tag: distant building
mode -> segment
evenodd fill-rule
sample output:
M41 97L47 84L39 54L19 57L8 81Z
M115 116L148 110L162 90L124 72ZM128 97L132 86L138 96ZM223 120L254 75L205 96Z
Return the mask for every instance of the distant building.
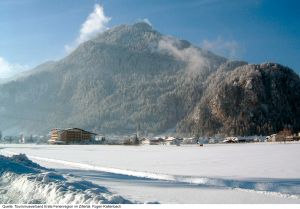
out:
M300 139L300 137L295 135L293 136L288 136L286 137L286 141L299 141Z
M286 141L286 137L284 135L278 134L273 134L267 137L267 139L268 142L279 142Z
M224 143L246 143L259 142L259 137L255 136L247 136L241 137L243 136L239 136L237 137L227 137L221 142Z
M153 139L150 139L149 144L152 145L159 145L164 143L164 139L160 137L157 137Z
M107 138L103 135L97 134L95 137L95 141L99 141L104 142L106 139Z
M176 143L176 138L171 136L166 137L168 136L166 136L164 140L164 144L168 145L172 145Z
M146 138L142 138L140 141L141 144L145 145L149 145L150 143L150 139Z
M283 129L283 130L276 134L272 134L272 135L266 137L267 141L270 142L278 142L295 141L299 141L300 139L300 133L296 134L292 134L291 130L287 129Z
M224 143L237 143L238 142L238 138L236 137L227 137L221 142Z
M146 145L159 145L164 143L164 139L159 137L160 138L151 138L153 139L146 138L142 138L141 140L141 144Z
M241 143L248 143L255 142L259 142L259 140L257 136L247 136L243 137L237 137L238 141L236 142Z
M182 143L185 144L197 144L199 142L198 138L194 137L190 138L183 138L183 139Z
M95 138L96 134L91 132L86 131L82 129L76 128L71 128L67 129L52 129L51 132L51 137L49 141L47 141L51 144L86 144L90 143L95 140Z
M26 142L25 138L23 134L21 134L19 141L19 143L25 144Z
M137 134L133 134L132 136L127 137L123 140L123 144L126 145L138 145L142 142L141 141L137 136Z

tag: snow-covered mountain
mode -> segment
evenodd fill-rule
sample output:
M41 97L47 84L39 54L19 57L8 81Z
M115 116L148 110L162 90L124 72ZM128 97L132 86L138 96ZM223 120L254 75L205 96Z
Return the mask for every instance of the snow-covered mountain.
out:
M0 126L2 130L21 131L27 133L45 133L54 127L79 127L103 133L132 133L140 123L141 131L157 133L176 127L180 133L210 135L218 133L228 134L232 132L242 134L264 134L279 130L288 125L299 131L300 117L299 101L300 83L299 76L288 68L275 64L249 65L244 62L233 62L197 47L186 41L163 35L144 22L131 25L123 25L115 27L82 44L66 57L58 61L45 63L37 67L27 74L14 81L9 82L0 86L0 115L1 119ZM235 128L243 122L240 129Z

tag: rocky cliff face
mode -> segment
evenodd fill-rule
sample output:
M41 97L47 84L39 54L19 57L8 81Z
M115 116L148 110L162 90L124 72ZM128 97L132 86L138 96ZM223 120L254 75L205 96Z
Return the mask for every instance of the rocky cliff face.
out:
M294 129L294 131L298 131L300 127L300 81L299 76L290 69L277 64L269 63L258 65L250 65L243 63L235 63L234 67L224 65L215 73L207 79L204 94L195 108L179 125L179 130L185 132L192 132L196 134L211 135L218 133L229 135L237 135L266 134L275 133L286 127Z
M145 23L139 23L134 25L124 25L113 28L105 32L94 39L81 44L73 53L59 61L46 63L25 74L17 80L0 85L0 126L2 130L9 130L15 133L45 133L54 127L79 127L99 132L120 134L134 132L139 123L143 131L155 133L160 133L170 129L176 129L179 133L204 135L223 134L265 134L279 130L288 125L299 131L299 76L289 69L276 64L249 65L244 62L231 62L224 58L203 50L192 45L188 42L161 34Z

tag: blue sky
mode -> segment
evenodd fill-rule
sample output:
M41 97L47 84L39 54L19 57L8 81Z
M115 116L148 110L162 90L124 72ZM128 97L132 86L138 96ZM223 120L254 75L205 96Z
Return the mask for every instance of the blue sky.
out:
M300 14L299 9L300 1L294 0L188 0L105 0L99 1L89 0L0 0L0 77L6 77L35 66L48 60L56 60L66 56L69 47L74 49L83 35L85 41L88 37L84 31L84 25L95 10L95 5L99 4L105 16L92 23L100 24L99 28L91 32L99 32L120 24L131 24L144 19L149 20L155 29L165 34L188 40L198 46L202 47L229 58L245 60L251 63L259 63L269 61L280 63L290 67L300 74L300 65L299 60L300 56ZM89 30L88 23L85 29Z

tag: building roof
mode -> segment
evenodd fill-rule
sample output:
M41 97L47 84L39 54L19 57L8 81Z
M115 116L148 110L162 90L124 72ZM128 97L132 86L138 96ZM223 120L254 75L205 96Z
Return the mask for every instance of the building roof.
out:
M94 133L78 128L69 128L65 129L53 129L56 130L60 132L67 131L82 131L93 135L97 135L98 134Z

